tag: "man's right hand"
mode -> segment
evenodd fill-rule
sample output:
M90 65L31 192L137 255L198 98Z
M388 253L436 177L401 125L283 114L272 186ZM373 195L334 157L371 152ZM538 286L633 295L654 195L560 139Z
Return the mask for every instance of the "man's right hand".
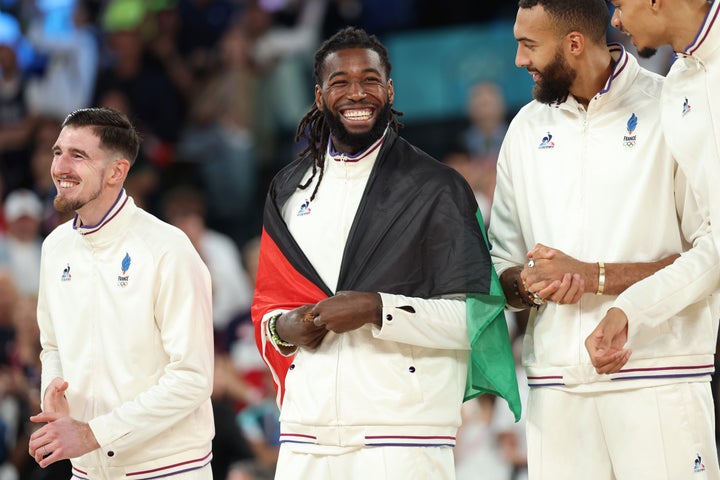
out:
M625 347L628 337L628 319L625 313L617 307L609 308L609 310L592 333L585 339L585 345L597 374L609 374L618 372L629 360L632 351Z
M317 348L328 331L324 326L316 326L313 321L313 317L311 313L314 306L311 304L302 306L281 315L276 322L276 330L281 339L294 345L311 349Z

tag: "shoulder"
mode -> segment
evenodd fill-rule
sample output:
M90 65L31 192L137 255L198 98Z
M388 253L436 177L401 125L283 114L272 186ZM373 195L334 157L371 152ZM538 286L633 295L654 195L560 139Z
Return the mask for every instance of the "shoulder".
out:
M59 245L63 245L70 236L71 239L73 235L79 235L73 228L73 220L71 219L59 225L48 234L43 241L43 249L49 250L54 248Z
M632 94L637 95L638 93L643 94L651 101L657 101L660 99L665 77L639 66L636 78L632 85Z
M186 234L178 228L160 219L154 215L137 207L131 228L135 235L142 239L150 248L175 248L179 247L184 248L193 248Z
M562 113L562 108L557 105L550 105L539 102L533 99L532 101L524 105L513 117L509 124L504 143L508 143L508 137L519 134L527 129L531 125L541 124L558 118Z
M312 165L312 159L310 155L297 158L278 171L274 176L271 183L271 188L283 188L285 185L293 183L298 183L301 179L303 175Z
M446 164L441 162L404 138L398 136L388 150L387 157L380 166L384 170L381 175L393 178L402 177L410 177L417 188L431 188L435 189L448 188L470 189L467 182L463 176L455 169Z

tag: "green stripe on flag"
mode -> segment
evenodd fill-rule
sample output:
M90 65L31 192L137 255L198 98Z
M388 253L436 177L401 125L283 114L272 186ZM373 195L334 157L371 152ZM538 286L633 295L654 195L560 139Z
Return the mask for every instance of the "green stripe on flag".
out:
M488 295L476 294L468 294L466 298L468 333L471 349L468 364L468 369L464 400L467 401L484 393L488 393L505 398L517 422L521 415L521 403L518 387L515 365L504 311L506 300L496 271L492 267L490 291ZM476 214L485 242L489 247L482 217L479 209Z

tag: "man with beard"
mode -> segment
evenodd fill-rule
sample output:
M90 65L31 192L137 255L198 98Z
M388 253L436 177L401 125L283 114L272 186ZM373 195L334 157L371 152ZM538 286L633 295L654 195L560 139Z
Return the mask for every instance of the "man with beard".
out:
M708 220L699 208L682 172L665 144L660 126L661 77L645 70L620 45L605 45L605 34L610 15L605 0L520 0L514 31L518 44L516 64L527 69L535 81L534 101L525 106L512 121L501 149L489 231L493 259L511 308L532 309L524 343L523 362L531 389L528 402L527 427L529 477L535 479L678 479L703 471L702 478L718 479L718 465L713 430L713 406L710 387L720 303L711 295L720 280L720 270ZM619 317L626 318L621 335L611 343L603 328Z
M57 227L43 242L37 315L42 344L42 412L29 419L43 425L30 436L29 452L43 468L60 460L71 458L74 478L132 479L167 478L175 480L211 480L211 443L214 433L210 396L213 382L213 348L210 274L194 248L183 232L137 208L122 186L139 150L140 138L125 115L110 109L81 109L68 114L53 148L51 175L56 188L55 208L64 213L76 212L73 220Z
M453 453L462 401L486 392L503 395L519 418L519 396L503 309L505 301L489 255L473 191L457 172L428 156L397 135L391 67L384 45L360 29L348 27L324 42L315 55L315 103L298 128L298 137L309 141L306 150L272 180L267 200L252 314L258 347L272 373L281 410L281 446L276 474L277 479L455 479Z

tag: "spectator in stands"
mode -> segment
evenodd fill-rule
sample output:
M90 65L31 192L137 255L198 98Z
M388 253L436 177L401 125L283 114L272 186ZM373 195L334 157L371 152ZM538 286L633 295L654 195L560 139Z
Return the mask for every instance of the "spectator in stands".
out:
M237 375L229 357L225 352L216 350L212 401L215 426L215 436L213 440L213 458L212 467L214 479L225 479L231 466L238 462L252 462L255 455L243 431L235 420L235 405L239 402L247 403L249 390L244 382Z
M501 87L495 83L491 82L481 82L471 87L468 96L468 117L470 121L470 125L462 134L461 144L474 159L496 161L504 137L508 127L507 118L507 110Z
M19 296L15 303L12 318L15 335L11 350L11 366L5 371L3 384L4 398L4 411L14 413L15 420L8 424L12 429L6 432L10 456L0 472L0 479L5 480L15 479L28 480L53 480L71 478L71 464L67 459L43 469L27 455L28 437L37 428L29 420L29 416L40 409L40 380L41 366L39 358L40 348L40 335L37 320L37 298L30 296Z
M208 205L208 224L230 235L239 246L257 233L260 221L257 205L258 175L255 135L257 128L256 114L259 109L257 97L259 79L250 61L250 43L243 25L234 24L222 36L219 44L221 62L199 89L191 105L188 124L178 145L177 160L200 180Z
M108 90L116 89L121 91L126 95L130 110L135 116L138 127L144 138L144 149L152 148L149 156L152 161L165 167L172 162L172 150L184 123L186 106L184 100L162 65L146 53L143 35L146 24L147 6L142 0L111 0L108 4L102 19L102 27L112 58L111 66L102 68L98 75L93 103L98 103Z
M34 119L29 113L25 97L27 85L27 79L20 62L19 56L24 40L18 20L13 17L0 11L0 173L3 177L5 186L8 191L23 185L29 178L29 169L27 165L27 143L32 134L34 126Z
M213 322L216 331L222 332L233 316L239 312L247 310L252 300L252 288L247 277L243 271L238 247L228 236L207 227L205 222L206 214L206 204L202 193L191 186L181 185L170 189L164 197L163 208L165 219L185 232L209 269L212 283L213 295Z
M17 189L9 193L4 204L4 211L7 224L7 234L0 241L0 258L6 258L7 266L13 276L17 289L21 295L37 296L38 292L40 261L42 239L41 232L43 209L41 201L33 191L25 189Z
M43 206L41 234L44 237L60 224L69 219L68 214L62 214L53 207L53 200L56 194L56 190L49 173L52 160L51 149L60 132L60 120L50 117L40 117L37 122L31 145L32 150L29 156L29 160L31 171L31 179L30 188L39 198Z
M28 31L28 39L38 53L47 57L47 65L43 74L30 78L27 88L28 107L33 114L44 115L62 118L75 109L91 106L99 63L99 42L98 33L91 21L89 0L58 0L51 2L37 2L43 15L35 18Z
M146 5L153 28L146 42L147 53L158 62L168 75L169 79L185 99L191 99L195 95L196 79L196 73L180 48L181 39L182 19L177 0L147 0Z

